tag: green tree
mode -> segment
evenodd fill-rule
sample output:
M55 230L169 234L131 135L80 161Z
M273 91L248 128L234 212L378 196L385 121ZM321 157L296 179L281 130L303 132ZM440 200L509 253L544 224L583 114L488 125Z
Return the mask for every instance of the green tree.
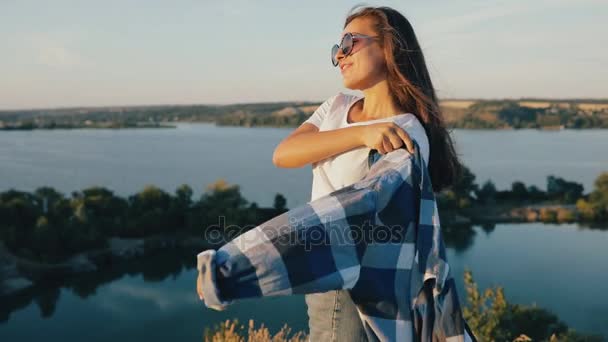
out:
M274 200L274 204L273 207L278 211L285 211L286 209L286 204L287 200L286 199L282 194L278 193L275 196Z
M36 197L32 194L11 189L0 194L0 231L2 238L10 249L14 251L21 250L25 253L30 253L31 247L29 243L36 223L41 213Z
M608 172L603 172L594 182L594 190L589 194L588 199L581 198L576 202L577 209L581 215L586 220L598 222L608 220Z
M589 200L594 204L600 207L604 212L608 211L608 172L604 172L594 181L594 185L595 189L589 196Z
M254 224L251 220L251 210L248 210L249 203L241 194L239 185L230 185L223 179L219 179L207 187L200 200L193 208L193 229L203 234L210 227L215 228L219 227L222 231L229 227L231 235L233 237L246 230Z
M185 229L188 224L188 219L190 215L190 211L193 203L192 199L193 191L191 187L187 184L183 184L177 188L175 192L175 198L172 199L170 210L170 219L171 223L170 226L174 230L178 230Z
M457 197L463 198L472 199L472 195L478 190L478 186L475 182L475 175L470 171L468 167L462 165L462 173L456 181L450 188L455 193Z
M518 338L523 341L576 341L599 342L604 339L600 336L579 334L568 328L566 324L559 320L556 315L547 310L533 306L526 306L508 303L502 287L488 288L481 294L478 289L470 270L466 269L464 273L464 280L467 297L467 304L463 309L463 316L479 341L513 341Z
M179 205L179 207L184 208L189 208L192 203L192 198L193 192L192 188L188 185L187 184L183 184L177 188L175 194L176 192L176 201Z
M150 185L146 185L143 190L135 195L129 197L128 227L128 231L127 235L132 236L141 236L149 234L159 233L173 228L173 223L171 218L170 211L172 200L171 195L156 186Z
M126 224L126 218L128 207L127 201L122 198L115 196L113 192L103 187L91 187L83 190L79 193L74 193L74 197L72 203L76 217L79 219L80 223L88 225L104 236L109 236L118 235L123 231Z
M556 199L563 202L568 203L574 203L577 199L581 197L584 189L582 185L578 183L574 182L570 182L558 177L551 175L547 176L547 194L549 198Z
M497 191L495 186L493 182L491 180L487 180L483 185L480 190L476 191L476 196L478 200L482 203L493 203L495 199Z
M517 181L512 183L512 188L511 188L513 199L519 201L528 199L528 191L524 183L519 181Z
M507 305L503 290L500 286L495 289L486 289L483 294L480 293L474 280L471 270L465 270L464 275L464 279L467 297L467 305L463 310L464 317L467 322L480 341L496 341L498 337L503 337L503 332L498 330L500 319L504 314L507 308Z
M533 201L537 201L546 199L546 193L541 190L536 186L532 185L527 188L528 198Z
M40 216L38 219L32 235L31 242L32 253L36 255L36 259L48 262L58 261L65 253L62 248L61 237L58 231L58 229L50 224L48 219L44 216Z
M537 113L541 110L534 108L520 106L517 102L508 102L504 107L499 110L497 114L498 118L506 122L515 128L527 127L530 124L535 122L537 118Z
M462 173L456 180L452 186L445 189L437 196L438 205L440 208L453 209L461 209L469 207L474 200L474 196L478 191L478 186L475 182L475 176L466 166L462 165Z

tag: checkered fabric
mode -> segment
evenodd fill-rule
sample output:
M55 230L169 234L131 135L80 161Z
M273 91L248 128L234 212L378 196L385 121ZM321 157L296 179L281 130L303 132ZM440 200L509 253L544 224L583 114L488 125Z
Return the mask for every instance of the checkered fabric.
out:
M463 317L455 284L447 261L436 202L427 168L420 154L418 143L414 141L415 153L411 154L404 147L374 159L369 171L362 180L281 214L244 233L217 250L206 250L197 255L197 268L203 280L204 303L207 307L222 310L236 299L255 297L313 293L348 288L370 341L477 341Z

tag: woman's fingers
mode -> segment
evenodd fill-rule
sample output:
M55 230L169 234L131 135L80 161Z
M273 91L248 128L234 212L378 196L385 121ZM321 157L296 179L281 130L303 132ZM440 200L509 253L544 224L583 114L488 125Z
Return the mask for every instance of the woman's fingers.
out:
M413 154L415 153L414 145L410 137L405 130L401 129L397 129L397 133L404 143L406 144L408 151Z
M374 147L379 153L384 154L391 152L405 145L409 152L413 154L415 150L413 142L408 133L400 126L394 123L386 124L385 122L380 124L373 124L369 127L375 127L376 131L379 135L374 139L378 139Z
M377 146L375 148L380 154L384 154L386 153L383 142L381 142L383 141L379 142Z
M386 154L387 153L392 152L393 148L389 138L385 136L382 141L383 147L383 148Z
M402 139L398 133L396 133L400 130L398 128L395 133L390 135L389 138L389 140L393 150L399 149L400 147L404 145L404 143Z

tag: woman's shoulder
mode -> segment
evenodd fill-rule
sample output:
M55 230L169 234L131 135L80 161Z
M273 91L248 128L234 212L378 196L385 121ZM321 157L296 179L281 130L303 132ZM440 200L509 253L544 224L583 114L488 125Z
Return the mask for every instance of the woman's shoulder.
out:
M347 104L351 103L357 100L362 98L363 96L358 95L354 94L351 94L339 91L336 95L335 95L337 100L338 99L345 104Z
M326 116L330 116L334 117L339 114L335 113L341 113L354 101L359 98L355 95L348 94L343 92L337 92L337 93L328 98L324 102L320 107L325 111Z
M363 96L342 92L338 92L334 97L334 104L332 107L332 111L339 113L340 116L344 116L353 103L363 98Z
M342 106L347 105L356 99L361 98L355 95L345 93L340 91L335 94L326 101L331 103L333 108L337 108L338 106Z

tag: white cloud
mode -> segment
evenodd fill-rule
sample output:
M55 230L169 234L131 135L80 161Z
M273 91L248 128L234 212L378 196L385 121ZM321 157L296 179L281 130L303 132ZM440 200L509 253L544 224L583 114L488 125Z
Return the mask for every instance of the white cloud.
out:
M38 62L41 64L52 67L66 67L82 65L83 64L83 60L81 56L74 52L69 50L62 46L46 46L40 48L38 55Z
M90 65L91 63L80 54L75 47L71 47L70 41L73 40L63 35L44 33L32 33L25 35L25 40L30 51L34 59L32 62L37 64L55 68L70 68Z

